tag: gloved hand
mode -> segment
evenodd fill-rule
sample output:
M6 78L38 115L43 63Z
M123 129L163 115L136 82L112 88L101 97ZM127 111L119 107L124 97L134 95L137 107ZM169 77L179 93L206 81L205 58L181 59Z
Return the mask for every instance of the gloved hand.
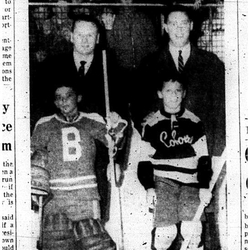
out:
M201 156L198 161L197 170L198 171L197 175L197 179L199 182L200 188L209 188L209 184L211 180L213 173L212 166L212 162L210 157L208 156Z
M107 140L109 141L109 145L113 144L113 148L116 147L115 151L116 151L118 147L119 150L121 145L124 137L124 131L126 128L128 124L126 120L122 119L116 112L110 112L109 116L106 118L107 124L107 131L108 135L106 135ZM111 141L109 140L113 140L113 143Z
M111 128L116 127L118 123L121 119L121 117L115 112L110 112L109 120L110 124L110 126Z

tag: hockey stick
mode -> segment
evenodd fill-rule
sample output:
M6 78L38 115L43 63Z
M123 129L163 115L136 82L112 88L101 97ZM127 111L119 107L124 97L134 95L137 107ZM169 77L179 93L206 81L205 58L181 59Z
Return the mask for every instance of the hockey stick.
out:
M118 190L119 207L120 215L120 224L121 222L120 232L121 250L124 248L123 235L123 229L122 214L121 193L120 188L118 184L117 174L116 167L116 163L115 165L114 160L115 148L114 141L110 136L108 140L109 158L109 162L111 171L111 189L113 188L112 187L116 187ZM109 130L111 126L110 121L110 106L109 93L108 80L107 67L107 63L106 50L103 49L102 52L103 65L104 81L105 101L106 114L107 122L107 129ZM113 169L113 173L112 175L112 171Z
M37 248L38 250L42 250L43 246L43 238L42 229L43 231L42 227L43 227L42 221L42 217L43 201L43 196L41 196L43 195L39 196L39 208L38 212L39 226L39 238L37 242Z
M209 191L212 192L215 185L218 179L223 168L224 164L226 161L226 147L220 157L219 161L213 171L214 172L209 186ZM195 221L199 221L204 209L204 208L208 205L201 202L192 221L195 222ZM193 235L193 232L191 232L189 236L184 240L180 249L181 250L186 250Z
M108 82L107 67L107 63L106 50L102 50L103 64L104 82L105 100L106 117L107 121L107 128L108 130L111 128L110 119L110 108L109 91ZM115 147L114 142L111 137L109 141L109 157L110 163L113 167L114 163L114 159L113 159L115 152ZM116 169L114 166L115 183L117 187L118 185L118 183Z

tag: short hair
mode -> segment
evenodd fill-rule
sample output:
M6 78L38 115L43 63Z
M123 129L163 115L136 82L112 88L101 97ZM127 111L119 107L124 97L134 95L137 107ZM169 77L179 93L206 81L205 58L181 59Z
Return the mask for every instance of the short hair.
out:
M185 77L182 75L178 73L172 72L168 72L168 73L163 75L158 78L157 85L157 90L160 91L161 91L164 85L164 83L169 82L177 82L181 84L183 90L187 90L187 87L188 83Z
M97 18L96 18L93 16L88 14L82 13L80 13L82 14L74 15L72 19L73 19L72 28L71 30L73 33L77 22L82 22L80 21L92 23L97 29L97 32L100 33L102 25L101 27L101 25Z
M191 8L183 5L172 5L172 6L168 8L164 14L164 22L167 23L169 15L174 12L181 12L185 13L189 20L192 21L193 21L193 13Z
M63 82L59 83L55 85L54 86L54 96L56 92L59 88L64 87L72 89L72 90L77 96L80 95L81 95L80 87L75 84Z

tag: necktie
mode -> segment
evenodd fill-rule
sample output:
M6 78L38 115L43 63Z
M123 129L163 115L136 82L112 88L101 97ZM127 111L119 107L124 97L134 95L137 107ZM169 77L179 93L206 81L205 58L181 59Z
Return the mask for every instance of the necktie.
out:
M184 66L182 54L182 52L183 51L179 50L178 63L178 69L179 73L182 73Z
M80 78L84 77L85 73L85 67L84 67L86 63L85 61L81 61L80 63L81 65L78 72L80 77Z

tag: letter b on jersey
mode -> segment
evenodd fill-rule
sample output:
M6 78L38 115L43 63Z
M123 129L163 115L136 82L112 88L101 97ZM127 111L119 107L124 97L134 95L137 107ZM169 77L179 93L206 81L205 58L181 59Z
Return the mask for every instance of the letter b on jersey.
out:
M81 147L80 142L81 140L79 130L76 130L78 129L74 127L71 127L67 128L63 128L62 131L62 135L63 153L63 160L66 161L78 161L81 156Z

